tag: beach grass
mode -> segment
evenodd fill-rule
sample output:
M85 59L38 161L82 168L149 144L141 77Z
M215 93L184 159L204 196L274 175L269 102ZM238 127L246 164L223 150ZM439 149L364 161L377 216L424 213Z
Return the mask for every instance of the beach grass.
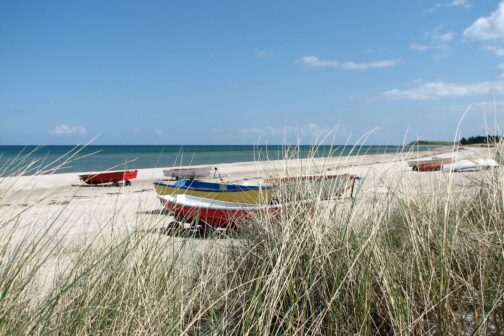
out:
M504 221L503 204L504 170L500 168L471 175L474 181L460 187L449 174L446 183L435 184L422 193L405 192L395 183L379 194L368 195L362 190L358 197L321 201L321 193L301 182L298 192L307 196L304 201L282 207L281 215L260 214L237 232L208 234L202 237L177 228L168 235L158 229L168 216L161 212L148 218L139 216L133 225L126 229L117 204L117 215L101 226L108 230L79 239L69 239L70 232L64 219L67 206L63 204L56 213L25 221L26 208L0 212L0 334L65 335L69 334L90 335L126 334L139 335L206 334L330 335L345 334L379 335L398 334L483 334L499 335L504 333ZM17 190L1 181L0 201L8 199ZM289 149L288 158L295 158L295 150ZM502 148L497 147L496 156L502 157Z

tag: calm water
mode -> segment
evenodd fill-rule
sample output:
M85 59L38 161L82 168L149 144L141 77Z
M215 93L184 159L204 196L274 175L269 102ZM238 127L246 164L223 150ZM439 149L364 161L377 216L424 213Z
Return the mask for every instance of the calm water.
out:
M286 147L277 145L263 146L240 145L212 146L101 146L95 145L86 147L64 146L47 146L43 147L27 146L0 146L0 175L4 176L12 173L22 171L29 167L25 174L32 174L38 172L49 173L80 172L132 168L142 168L165 167L185 165L212 164L237 162L272 159L283 159L286 155ZM355 155L359 153L392 153L410 149L410 146L362 146L356 149L349 146L320 146L314 154L313 146L300 146L296 154L290 153L295 157ZM421 147L420 150L430 150L430 147Z

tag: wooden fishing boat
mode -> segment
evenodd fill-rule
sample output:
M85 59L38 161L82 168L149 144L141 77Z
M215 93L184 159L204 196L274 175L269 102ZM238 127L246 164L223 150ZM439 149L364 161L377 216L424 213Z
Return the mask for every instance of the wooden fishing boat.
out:
M201 166L199 167L185 167L164 169L163 172L164 176L171 178L180 179L192 179L208 177L214 168L211 166Z
M267 185L256 185L252 186L244 185L216 183L187 179L179 180L174 183L169 183L165 181L155 181L154 185L156 192L160 195L172 195L183 194L215 200L230 202L252 204L268 204L271 200L271 186Z
M455 162L451 164L445 165L442 167L443 172L459 172L474 171L478 171L484 169L496 168L500 166L495 160L491 159L476 159L474 160L460 160Z
M280 205L266 205L228 202L205 198L184 194L177 194L173 195L159 195L158 197L164 207L173 213L176 220L182 222L191 222L198 223L218 228L226 228L235 227L251 221L253 217L259 215L260 212L264 212L274 216L280 211Z
M443 163L441 162L433 162L431 163L427 163L421 164L412 169L420 172L434 171L438 171L442 169Z
M299 176L293 176L267 179L263 182L273 186L273 198L285 202L290 202L309 199L327 200L336 197L343 196L349 189L351 198L353 195L353 189L356 181L359 177L352 174L340 174L338 175L321 175Z
M125 185L131 185L131 180L137 178L138 170L124 170L122 171L116 171L100 172L80 175L79 174L79 178L85 183L93 185L109 183L112 183L117 186L119 181L125 181Z
M408 161L408 166L412 168L413 170L418 171L420 166L423 165L433 164L432 165L438 164L442 165L452 163L454 159L450 158L445 158L433 157L431 158L425 159L421 159ZM423 166L426 167L430 167L428 166Z

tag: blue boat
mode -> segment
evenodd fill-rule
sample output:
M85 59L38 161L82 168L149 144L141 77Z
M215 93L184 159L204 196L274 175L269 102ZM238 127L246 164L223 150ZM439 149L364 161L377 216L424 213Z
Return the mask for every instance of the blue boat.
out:
M270 185L247 186L243 185L218 183L207 182L196 180L185 179L170 183L163 181L155 181L154 185L156 192L160 195L170 195L183 194L228 202L254 204L267 204L271 201L272 193Z

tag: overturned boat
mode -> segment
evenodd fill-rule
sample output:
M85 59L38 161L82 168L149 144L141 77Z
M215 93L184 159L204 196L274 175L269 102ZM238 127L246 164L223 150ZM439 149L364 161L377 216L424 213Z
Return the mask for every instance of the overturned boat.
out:
M495 160L491 159L476 159L472 160L460 160L455 162L451 164L443 165L442 170L444 172L462 172L477 171L485 169L497 168L499 165Z
M408 161L408 166L412 168L415 171L429 171L440 170L443 165L449 164L453 162L453 158L447 158L431 157L433 158L424 159L420 159Z

